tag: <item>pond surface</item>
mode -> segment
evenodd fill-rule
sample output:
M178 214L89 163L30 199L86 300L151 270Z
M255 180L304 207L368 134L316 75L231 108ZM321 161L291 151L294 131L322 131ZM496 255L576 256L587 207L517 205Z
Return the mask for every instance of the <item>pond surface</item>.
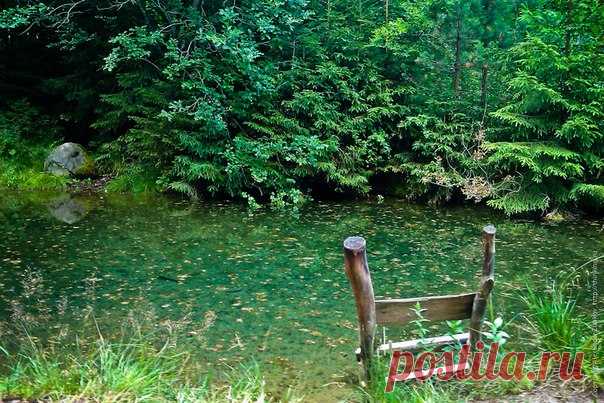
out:
M357 343L355 303L343 270L342 241L349 235L361 235L367 238L369 263L377 297L400 297L467 292L477 288L481 259L481 228L489 222L497 226L497 259L494 309L508 320L523 310L519 298L526 283L542 288L560 272L567 272L604 253L604 220L578 220L557 225L511 219L477 207L430 208L387 199L383 202L330 202L309 204L297 214L262 212L251 215L241 205L185 201L161 197L138 197L117 195L85 196L4 193L0 197L0 344L10 348L22 342L17 336L25 320L33 336L42 339L61 327L70 327L86 336L87 329L77 312L92 308L103 332L110 333L126 322L133 312L183 334L195 357L207 367L235 366L239 361L257 360L269 377L269 389L292 384L310 396L326 396L339 389L348 390L357 368L353 353ZM388 329L387 337L396 340L409 329ZM523 330L511 328L514 338ZM587 274L578 281L589 281Z

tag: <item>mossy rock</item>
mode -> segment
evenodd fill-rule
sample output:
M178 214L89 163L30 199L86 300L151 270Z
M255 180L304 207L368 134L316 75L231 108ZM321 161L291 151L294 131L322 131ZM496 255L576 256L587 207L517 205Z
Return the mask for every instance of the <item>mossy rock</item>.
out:
M53 150L47 158L44 165L44 169L48 172L58 176L68 176L81 177L90 176L94 174L95 169L93 160L81 145L74 143L64 143Z

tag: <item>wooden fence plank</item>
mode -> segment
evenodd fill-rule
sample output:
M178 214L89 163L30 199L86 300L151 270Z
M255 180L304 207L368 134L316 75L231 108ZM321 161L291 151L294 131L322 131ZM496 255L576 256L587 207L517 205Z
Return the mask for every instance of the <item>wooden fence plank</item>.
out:
M476 293L468 293L466 294L424 297L416 298L381 300L375 301L376 309L376 319L378 324L405 324L417 318L416 314L412 310L418 301L422 309L422 314L427 320L433 321L467 319L471 317L472 307Z
M423 350L438 351L447 346L454 345L462 345L467 343L469 339L469 333L462 333L451 336L449 335L427 338L396 342L392 342L378 346L377 352L381 354L387 354L393 351L407 351L415 353ZM360 348L357 348L355 352L358 361L361 361L360 353L361 354Z
M384 344L378 347L378 352L383 353L387 353L393 351L407 351L414 352L422 350L435 349L449 345L459 344L463 345L469 340L469 333L461 333L451 336L447 335L422 339L411 340L399 342Z

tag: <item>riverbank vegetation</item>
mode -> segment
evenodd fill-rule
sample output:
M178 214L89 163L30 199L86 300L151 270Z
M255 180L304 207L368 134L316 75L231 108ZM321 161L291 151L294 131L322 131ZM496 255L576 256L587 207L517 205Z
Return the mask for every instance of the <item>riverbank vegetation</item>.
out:
M158 348L147 338L141 336L118 342L110 342L100 335L97 341L88 344L78 340L65 351L60 345L51 345L43 348L31 340L17 355L11 355L4 351L5 359L12 367L8 375L0 378L0 397L26 399L47 399L51 401L75 401L130 402L263 402L266 398L265 385L257 363L232 369L221 384L210 384L209 378L194 373L188 355L167 343ZM282 401L293 402L299 400L289 395Z
M97 330L94 338L81 338L80 332L56 326L45 343L30 334L27 324L45 327L46 323L32 317L34 311L21 313L19 332L24 341L15 351L0 346L0 353L3 357L0 372L0 398L45 399L56 401L66 398L108 402L129 401L212 402L263 402L268 401L291 402L307 401L303 390L267 388L261 367L254 360L214 373L191 354L187 339L192 333L197 341L202 341L216 318L210 312L188 337L180 333L191 320L160 322L153 315L133 312L117 334L105 335L96 321L92 307L82 310L81 323ZM592 322L586 313L578 310L573 286L557 284L551 287L544 293L537 293L529 287L525 297L526 313L520 318L515 319L517 328L531 328L536 337L506 342L510 336L504 329L511 330L514 320L506 322L495 317L494 308L489 311L490 320L483 336L484 343L497 342L501 344L495 368L499 368L505 351L528 351L523 373L539 371L540 351L571 352L573 363L576 353L585 353L581 370L585 379L563 385L557 378L556 365L550 365L550 372L545 381L531 380L525 376L520 379L487 381L455 380L445 382L432 379L424 382L399 382L392 393L384 393L389 357L379 357L373 368L372 382L364 386L352 381L347 387L349 393L340 401L359 402L465 402L509 398L522 393L530 401L533 393L562 393L577 401L589 401L604 385L603 323L601 317ZM419 334L425 330L422 320L417 323Z
M155 1L8 1L0 2L0 150L3 187L60 187L47 177L36 179L43 157L36 152L63 141L81 142L95 154L101 174L117 176L113 189L174 191L196 196L226 197L279 206L302 203L309 198L334 194L393 194L429 202L462 201L482 202L510 214L539 214L574 205L597 211L604 205L603 159L604 155L604 56L602 52L603 6L597 0L429 1L255 1L240 3L159 0Z

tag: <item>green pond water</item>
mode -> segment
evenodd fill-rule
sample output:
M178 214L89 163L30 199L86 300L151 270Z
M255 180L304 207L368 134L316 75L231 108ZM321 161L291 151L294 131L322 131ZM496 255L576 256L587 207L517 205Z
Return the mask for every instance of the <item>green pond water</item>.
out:
M146 316L159 325L181 332L195 359L208 368L220 368L255 358L268 376L269 388L278 389L290 384L311 396L328 396L338 390L349 390L357 368L353 353L357 340L354 300L343 270L342 241L352 234L366 237L376 297L400 297L467 292L477 288L481 259L481 228L489 222L497 226L497 257L494 311L510 319L524 310L519 298L526 283L542 288L559 273L567 272L604 253L604 221L579 219L557 225L510 219L479 207L431 208L388 199L383 202L317 202L302 208L298 214L263 211L252 215L239 204L192 202L158 196L142 197L116 195L88 196L2 193L0 197L0 344L10 349L18 347L23 321L31 327L30 334L43 340L58 329L68 327L84 336L92 331L78 313L92 307L103 333L117 331L133 314ZM578 283L589 285L591 263L579 272ZM387 337L396 340L410 329L387 329ZM509 326L513 339L522 340L523 326ZM589 311L592 302L587 296L581 303Z

